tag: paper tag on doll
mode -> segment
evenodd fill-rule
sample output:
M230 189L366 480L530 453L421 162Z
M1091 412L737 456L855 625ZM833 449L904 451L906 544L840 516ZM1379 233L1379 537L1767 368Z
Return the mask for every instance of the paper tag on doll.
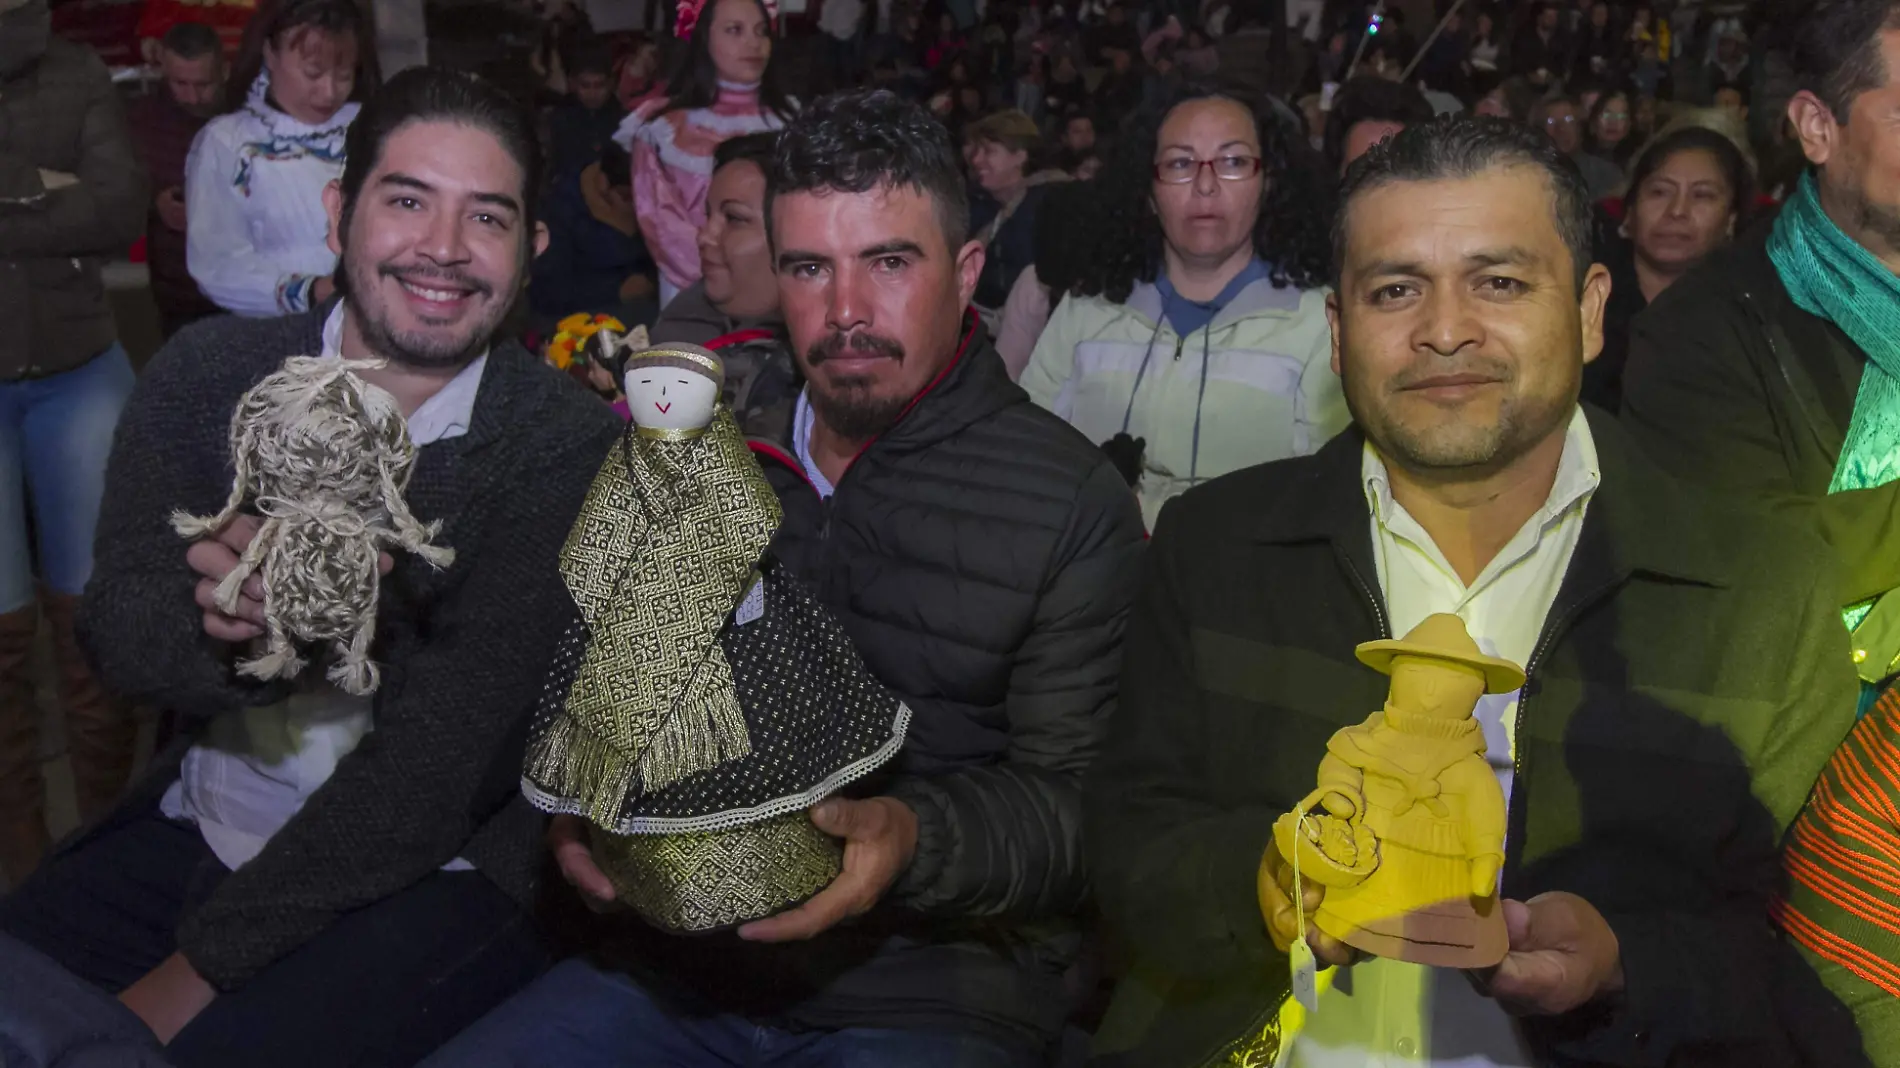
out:
M756 578L735 611L735 622L739 625L749 624L763 617L765 605L765 592L762 578Z
M1305 938L1301 937L1293 941L1289 948L1289 960L1291 976L1291 995L1310 1014L1317 1013L1318 1001L1316 978L1317 969L1315 958Z

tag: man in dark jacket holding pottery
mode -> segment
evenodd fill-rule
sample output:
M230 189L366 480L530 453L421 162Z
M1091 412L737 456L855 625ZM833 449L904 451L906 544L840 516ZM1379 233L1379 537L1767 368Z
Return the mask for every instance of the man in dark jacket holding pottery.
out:
M941 124L887 92L825 98L791 122L770 166L767 205L786 324L806 383L788 441L761 450L785 515L772 551L844 627L871 673L912 708L909 732L890 774L854 785L811 810L813 823L846 842L843 874L803 905L725 934L691 939L666 936L624 916L597 959L566 962L436 1056L441 1066L584 1064L1042 1066L1067 1009L1061 981L1089 885L1082 862L1080 780L1116 700L1120 642L1143 540L1135 499L1097 448L1027 400L967 309L985 256L969 235L958 157ZM614 896L573 823L556 819L556 850L568 878L596 900Z
M1768 923L1779 839L1853 716L1854 683L1817 544L1690 493L1646 462L1616 426L1577 407L1582 366L1600 350L1608 273L1588 260L1589 199L1580 177L1537 132L1487 118L1410 126L1348 170L1335 242L1334 359L1358 425L1312 457L1247 469L1185 494L1160 516L1131 626L1121 704L1089 791L1088 847L1104 909L1135 957L1097 1041L1104 1062L1148 1067L1270 1062L1290 1040L1292 1064L1723 1065L1853 1064L1859 1055L1851 1024ZM1330 973L1302 1030L1284 1009L1298 923L1293 875L1271 842L1272 824L1312 790L1329 737L1384 704L1388 680L1354 660L1357 644L1404 633L1438 611L1459 614L1483 650L1527 668L1522 691L1483 698L1476 715L1509 812L1500 894L1511 948L1498 968L1470 974L1360 955L1307 925L1308 942ZM1309 880L1301 890L1307 917L1325 898Z

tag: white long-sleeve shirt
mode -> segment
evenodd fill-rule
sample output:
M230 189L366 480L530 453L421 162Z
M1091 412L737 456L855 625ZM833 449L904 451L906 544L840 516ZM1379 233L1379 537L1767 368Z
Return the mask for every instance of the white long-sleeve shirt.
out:
M261 73L242 109L211 121L196 137L186 163L187 266L203 292L218 305L241 316L270 317L308 310L314 281L331 274L337 260L326 244L328 221L321 197L324 186L341 175L344 159L344 135L360 107L349 102L321 127L308 126L273 108L265 101L268 75Z
M1361 468L1378 579L1393 634L1405 634L1435 611L1458 614L1484 653L1527 665L1568 570L1601 474L1596 445L1583 411L1574 410L1548 500L1467 586L1426 529L1393 498L1387 466L1370 442L1364 447ZM1322 997L1291 1050L1291 1068L1521 1068L1535 1063L1522 1032L1497 1002L1478 993L1461 972L1375 957L1354 965ZM1508 804L1514 782L1515 724L1520 692L1483 696L1473 714L1483 729L1488 759Z

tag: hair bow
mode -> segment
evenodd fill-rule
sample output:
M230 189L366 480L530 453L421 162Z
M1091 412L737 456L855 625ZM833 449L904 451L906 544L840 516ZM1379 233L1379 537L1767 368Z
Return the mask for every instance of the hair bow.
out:
M701 14L710 0L677 0L676 13L675 36L682 39L690 38ZM770 22L775 22L778 12L776 0L760 0Z

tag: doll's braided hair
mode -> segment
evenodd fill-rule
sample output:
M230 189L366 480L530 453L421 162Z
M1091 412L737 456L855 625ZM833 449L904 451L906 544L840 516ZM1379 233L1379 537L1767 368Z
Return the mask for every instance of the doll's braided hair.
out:
M224 529L249 502L264 519L258 531L216 593L220 610L233 612L247 577L261 570L267 631L265 653L240 665L242 673L262 679L294 677L305 666L295 642L332 642L339 658L329 671L330 681L357 696L374 691L380 674L368 655L375 628L379 552L384 545L406 548L437 568L452 563L453 551L431 544L440 524L421 524L403 499L416 451L400 409L393 396L355 375L352 369L378 365L330 357L294 357L243 396L233 416L230 435L235 478L223 509L211 517L175 513L172 525L183 537L200 538Z

